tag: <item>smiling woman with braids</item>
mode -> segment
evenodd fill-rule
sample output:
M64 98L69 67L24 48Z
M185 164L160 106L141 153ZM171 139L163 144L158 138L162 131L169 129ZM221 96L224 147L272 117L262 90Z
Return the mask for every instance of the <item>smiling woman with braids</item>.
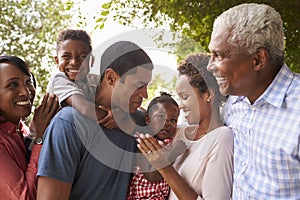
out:
M165 144L159 143L150 135L140 135L140 138L138 147L148 160L160 173L169 185L171 189L168 199L173 200L177 199L184 200L226 200L230 199L232 191L233 157L233 138L231 130L227 127L223 126L220 116L219 110L221 101L225 98L220 93L215 79L211 73L206 70L209 59L208 54L198 54L189 56L179 63L179 74L176 85L176 91L180 98L180 103L179 107L184 111L186 119L189 125L178 128L173 144L180 141L184 142L187 148L183 154L176 158L173 164L171 164L172 160L165 160L166 154L171 155Z
M53 95L49 97L49 94L45 95L41 104L35 111L33 119L30 128L35 133L31 135L28 127L24 123L22 119L30 115L33 101L35 96L35 88L32 74L30 73L28 65L24 61L17 57L13 56L0 56L0 164L0 199L11 200L34 200L36 197L36 180L38 158L41 148L43 134L50 121L59 109L57 98ZM32 141L31 145L32 149L29 161L26 160L26 154L27 150L24 143L24 139L32 136L36 137Z

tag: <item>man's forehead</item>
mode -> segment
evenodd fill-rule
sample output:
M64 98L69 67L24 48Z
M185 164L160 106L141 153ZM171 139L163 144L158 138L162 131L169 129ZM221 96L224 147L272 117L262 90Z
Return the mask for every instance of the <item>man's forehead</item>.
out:
M146 67L140 67L140 66L136 68L136 72L132 74L131 74L134 79L135 81L136 79L136 82L147 84L151 81L152 75L152 70L150 69L144 68Z
M210 42L208 47L210 50L211 51L223 51L223 50L228 48L227 40L229 36L229 34L228 30L225 30L221 31L221 29L214 29L212 33Z

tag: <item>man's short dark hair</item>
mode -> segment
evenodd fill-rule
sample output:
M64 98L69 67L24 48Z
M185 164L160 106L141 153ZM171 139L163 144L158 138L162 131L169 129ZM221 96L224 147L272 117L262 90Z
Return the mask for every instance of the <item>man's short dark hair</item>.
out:
M136 70L136 67L140 66L150 70L154 69L153 68L153 64L150 58L147 54L142 48L135 44L129 41L120 41L113 44L109 47L106 49L101 58L100 72L101 74L101 82L103 79L105 70L109 68L113 69L121 78L121 82L125 76L122 76L128 72L133 74Z

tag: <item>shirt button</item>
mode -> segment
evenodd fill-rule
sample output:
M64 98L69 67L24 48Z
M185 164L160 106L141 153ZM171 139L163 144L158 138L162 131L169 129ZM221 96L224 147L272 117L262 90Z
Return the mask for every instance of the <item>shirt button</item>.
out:
M239 192L239 198L242 199L243 199L243 194L240 190Z

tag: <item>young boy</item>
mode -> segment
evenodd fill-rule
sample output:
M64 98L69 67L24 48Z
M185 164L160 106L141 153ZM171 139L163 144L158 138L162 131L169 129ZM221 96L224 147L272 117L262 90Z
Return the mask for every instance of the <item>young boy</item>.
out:
M112 117L109 115L99 120L97 119L95 111L94 98L97 85L101 76L89 73L94 61L94 58L91 53L92 49L90 36L83 30L76 30L68 29L60 32L57 41L57 46L56 48L57 56L55 56L55 62L58 66L58 69L48 82L47 92L55 94L58 98L61 106L72 106L82 114L95 121L97 121L108 128L114 128L115 124ZM110 112L107 108L100 106L100 108Z
M145 121L147 125L147 130L141 130L156 136L155 137L159 140L163 141L169 144L174 137L176 132L177 122L179 114L179 110L178 105L174 99L169 94L165 93L161 93L161 96L156 97L149 103L148 108L146 112L146 116ZM167 183L162 178L157 171L143 173L140 166L138 166L131 182L127 197L127 200L146 199L158 199L164 200L168 195L169 191L169 187Z

